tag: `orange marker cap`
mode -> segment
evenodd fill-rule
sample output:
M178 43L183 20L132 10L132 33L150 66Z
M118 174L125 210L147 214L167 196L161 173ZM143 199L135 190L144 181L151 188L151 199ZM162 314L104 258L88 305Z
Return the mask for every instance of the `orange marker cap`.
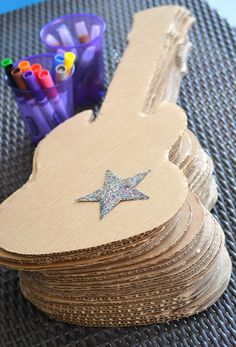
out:
M25 72L29 70L30 70L31 66L30 68L30 62L26 60L21 61L18 65L18 66L23 74Z

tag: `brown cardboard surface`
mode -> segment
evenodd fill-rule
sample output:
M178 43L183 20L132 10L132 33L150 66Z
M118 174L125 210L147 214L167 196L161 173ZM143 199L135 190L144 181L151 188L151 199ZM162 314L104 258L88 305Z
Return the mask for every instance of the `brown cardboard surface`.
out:
M179 169L168 161L167 153L182 134L186 126L186 117L180 108L172 104L162 103L157 111L158 117L138 117L128 122L122 120L102 122L98 121L89 128L83 121L81 116L77 116L62 124L39 144L36 159L37 172L33 174L33 178L20 190L14 194L1 205L0 236L0 243L2 248L12 252L26 254L34 254L56 252L62 252L98 246L137 235L157 227L166 222L175 215L182 206L186 198L187 192L187 185L185 177ZM108 169L125 178L140 172L152 170L137 187L151 199L142 201L122 202L108 215L103 220L99 220L99 203L75 203L75 199L102 187L104 181L105 173ZM114 132L112 139L108 134Z
M182 75L182 65L186 63L187 57L184 50L188 31L193 22L190 12L183 8L176 6L164 6L139 13L135 15L132 30L128 37L129 44L116 70L116 72L109 87L109 92L104 101L101 111L103 120L109 111L111 119L119 117L120 118L126 117L127 111L135 105L137 111L141 111L145 115L155 114L156 107L161 101L165 99L162 86L165 85L166 89L173 89L178 90L179 85L174 81L170 84L166 77L170 74L173 76ZM123 76L127 79L124 89ZM176 72L174 74L170 69L170 64ZM149 38L148 40L140 40L140 37ZM116 97L116 103L114 103L114 94ZM138 112L134 112L135 117ZM170 101L176 101L169 98ZM120 111L117 115L117 109ZM157 35L152 34L157 32Z
M201 263L205 262L205 266L199 264L197 269L195 263L195 271L184 272L181 263L174 271L170 272L165 267L162 275L158 272L157 283L154 277L146 276L142 286L138 275L133 283L129 298L129 291L126 287L124 294L122 294L122 287L120 282L119 289L116 294L116 288L112 288L112 296L117 295L121 298L113 304L105 287L94 286L94 295L91 291L90 295L86 296L86 284L83 290L82 288L77 288L70 284L68 288L62 286L62 290L51 281L48 287L34 279L33 286L24 279L24 273L20 276L23 278L21 286L24 293L32 302L42 310L58 318L73 322L74 312L79 314L81 324L88 325L104 325L119 325L121 321L123 325L138 324L142 322L151 322L154 316L156 321L163 321L178 317L178 307L188 307L189 303L193 301L192 295L197 297L200 304L202 300L201 297L204 293L208 294L207 290L202 290L209 281L208 278L217 277L218 270L214 268L214 263L211 271L206 264L206 258L210 260L209 255L213 252L207 252L206 256L201 256ZM96 319L91 320L91 311L95 317L99 317L99 324ZM195 216L197 211L201 205L198 202L194 211ZM166 313L170 310L175 312L176 316ZM190 311L199 310L196 304ZM189 199L197 202L196 198L190 195ZM84 295L78 299L78 294L82 291ZM209 221L212 222L212 217L207 213ZM109 305L107 308L105 303L109 298ZM201 229L201 222L198 228L194 227L197 230ZM98 299L99 289L102 296ZM185 308L185 316L189 314ZM89 303L89 296L93 300ZM138 308L142 307L141 314ZM159 294L154 294L157 289ZM217 248L213 248L218 254ZM224 285L228 281L224 279ZM104 305L101 306L101 298ZM181 275L177 276L179 270ZM151 280L150 285L147 279ZM37 273L32 273L33 277ZM214 292L214 296L219 295ZM197 221L201 220L198 216ZM196 252L197 257L200 254ZM38 289L34 288L36 284ZM187 256L191 253L188 251ZM53 292L56 297L52 296ZM166 285L164 280L166 277ZM154 308L156 313L153 313ZM163 312L162 307L165 308Z
M187 32L193 21L188 11L176 5L149 10L136 15L128 46L111 83L98 120L92 124L88 122L90 111L79 114L58 127L41 142L35 153L32 174L27 184L5 201L0 207L0 264L20 269L20 284L23 295L40 309L55 318L69 322L93 326L116 326L162 322L193 314L213 303L222 293L228 283L231 269L230 261L225 249L222 229L203 205L210 209L216 197L215 183L212 177L212 161L201 148L195 137L187 128L186 114L179 107L164 100L176 102L181 78L186 71L187 54L190 48ZM136 188L150 198L146 200L122 202L103 219L99 219L99 202L75 203L76 199L103 187L106 170L111 170L123 179L141 172L151 171ZM141 40L142 34L151 40Z
M193 22L189 12L182 8L171 6L150 10L136 16L132 31L129 36L129 45L123 57L112 82L101 110L102 118L90 127L87 121L88 114L84 120L82 114L79 121L72 120L62 125L40 145L34 159L34 170L29 183L0 206L2 212L0 242L1 247L9 252L27 254L44 254L56 252L63 252L97 246L139 234L141 230L149 230L165 222L172 215L178 211L176 206L174 213L167 207L166 201L171 195L180 196L179 191L158 192L162 197L165 193L166 200L162 204L169 215L165 217L161 210L160 204L155 205L160 216L155 215L155 220L143 224L139 223L140 228L134 226L131 232L132 221L128 217L122 218L125 212L124 204L131 206L130 202L120 204L103 222L98 223L98 215L94 222L88 223L98 210L98 204L73 204L75 197L78 181L87 189L84 193L95 190L101 187L104 179L105 171L109 169L117 170L120 175L133 175L136 170L146 170L145 165L151 166L145 157L146 164L140 163L140 156L147 157L148 149L148 144L143 145L145 138L137 145L135 140L150 130L140 125L141 132L137 131L136 136L130 136L139 123L146 124L149 120L140 119L143 114L152 114L152 128L155 128L155 117L160 114L158 105L162 98L158 96L154 108L153 98L155 99L161 83L166 80L166 74L169 70L169 65L165 65L166 57L172 57L172 64L181 71L185 58L181 57L182 50L185 46L188 28ZM147 215L146 209L150 202L137 201L132 203L131 211L127 212L132 216L142 210L142 216ZM158 25L158 37L153 44L152 40L145 40L140 46L140 31L144 36L153 30ZM133 154L127 155L125 133L123 129L127 130L128 141L133 143ZM110 225L114 226L111 232L102 233L102 238L97 223L104 231ZM152 172L139 187L143 187L149 181L150 191ZM16 225L20 236L10 241ZM159 168L159 177L160 185L166 184L160 176L164 177L163 170ZM87 209L85 214L84 221L76 216ZM121 211L122 223L115 223L119 216L117 209ZM112 150L113 154L111 158L104 158L104 154ZM149 112L143 111L148 102L151 102ZM126 159L129 164L129 170L124 170ZM134 56L141 56L142 61L137 62ZM90 230L86 235L86 240L84 240L84 230ZM94 176L88 171L88 167L95 172ZM177 116L173 110L173 117L178 122ZM116 130L111 142L110 134ZM179 130L173 129L173 133L180 134ZM123 145L119 143L122 132ZM133 86L133 78L135 74L135 90ZM83 193L78 187L78 196ZM161 55L156 56L157 51L162 51ZM74 128L74 132L69 129L69 125ZM153 149L153 157L158 154ZM130 160L134 161L132 170ZM59 171L61 176L55 180ZM38 202L35 196L41 196ZM66 136L70 131L70 139ZM81 231L77 232L78 224ZM144 48L145 54L140 53ZM60 168L63 160L64 167ZM96 154L92 149L96 147ZM78 159L78 166L74 158ZM98 232L94 234L94 227ZM117 156L113 155L118 150ZM13 213L15 218L10 218ZM179 208L183 202L179 202ZM60 232L60 238L56 237ZM164 70L159 68L165 66ZM160 147L157 141L156 146ZM56 137L60 137L60 142ZM74 142L76 136L78 140ZM32 213L27 212L32 209ZM129 121L127 126L127 117Z
M160 285L163 286L164 284L163 280L167 275L168 281L166 286L170 285L171 277L168 277L168 276L172 275L170 276L176 275L172 272L173 273L169 273L168 266L164 268L165 272L164 273L164 277L159 273L158 278L161 281ZM177 277L177 275L174 283L175 287L178 283L181 277L188 283L190 279L190 277L185 277L185 273L183 278L183 270L179 264L175 271L180 271L181 275ZM51 290L50 288L49 293L54 287L59 289L60 288L51 281L50 282ZM134 284L140 287L140 282L138 279L138 275L136 279L134 282ZM99 293L99 286L98 286L95 281L94 287L95 286L96 293ZM105 288L104 283L101 282L102 287L100 288L102 289L101 294L105 292ZM206 262L207 256L209 259L210 252L201 260L205 262ZM209 235L211 235L211 231L205 228L204 229L208 234ZM199 267L201 273L206 266L207 265ZM31 276L29 272L30 277L36 278L36 273L32 273L32 275ZM212 219L208 213L208 219L211 224ZM67 281L64 286L66 287L70 281L68 278ZM196 258L199 258L200 253L196 252ZM120 281L119 290L121 290L121 285L122 283ZM85 287L84 286L84 291L86 288L86 283L84 283ZM74 283L76 286L80 284L80 281L78 284ZM197 259L195 259L195 263L197 263ZM148 291L148 287L144 286ZM114 288L112 292L114 296ZM36 283L40 284L41 283L36 281ZM199 247L199 243L198 242L197 247ZM196 275L196 271L194 275L195 277ZM191 252L188 252L188 256L189 254ZM156 261L158 262L158 257ZM175 262L174 266L175 264L176 266L176 260ZM147 276L143 278L148 278ZM72 287L76 288L72 285L71 289ZM208 227L208 224L205 226ZM124 278L122 278L123 282ZM90 284L90 288L91 290L91 286ZM153 285L153 280L152 283ZM209 240L209 236L208 237Z
M175 6L153 9L136 15L132 31L129 36L129 44L112 82L101 110L102 119L91 126L88 122L88 112L73 118L55 129L38 147L34 160L32 177L27 184L3 203L0 208L1 215L0 226L0 247L10 252L22 254L43 254L69 251L98 246L136 235L166 222L180 209L186 195L186 183L167 186L166 169L169 173L168 182L181 180L179 172L168 164L169 170L157 159L162 151L163 157L169 151L183 131L185 120L180 121L177 108L172 110L172 123L164 122L169 128L164 129L160 121L161 109L158 105L162 99L161 95L155 100L160 85L166 82L169 67L161 68L168 56L180 76L187 57L184 49L188 30L194 20L186 9ZM75 204L74 199L102 187L105 173L109 168L122 177L128 177L144 170L153 170L138 188L146 190L147 196L152 191L152 199L145 201L123 202L107 216L102 222L98 220L98 204ZM179 198L174 207L169 209L168 203L172 194ZM158 29L158 34L155 40L140 40L140 34L150 38ZM144 114L158 115L157 120L143 119ZM171 128L173 135L169 143L164 133ZM151 211L151 204L155 208L152 214L155 218L147 218ZM151 107L148 112L144 111L150 102ZM160 146L160 142L166 143L164 147ZM185 188L181 189L181 184L185 184ZM135 217L140 215L140 221ZM16 225L18 232L15 236ZM160 187L167 187L165 191ZM162 53L157 56L157 51Z

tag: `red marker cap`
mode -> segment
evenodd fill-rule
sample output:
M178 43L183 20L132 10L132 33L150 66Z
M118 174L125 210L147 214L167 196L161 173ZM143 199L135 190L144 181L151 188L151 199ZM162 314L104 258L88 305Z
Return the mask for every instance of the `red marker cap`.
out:
M39 72L43 70L42 66L40 65L42 64L36 63L32 65L31 64L31 69L34 73L35 77L38 78L38 76Z
M57 96L57 92L56 88L52 88L54 87L54 83L51 76L49 71L44 69L38 73L38 79L42 87L46 89L50 88L50 90L46 92L49 98L53 98Z

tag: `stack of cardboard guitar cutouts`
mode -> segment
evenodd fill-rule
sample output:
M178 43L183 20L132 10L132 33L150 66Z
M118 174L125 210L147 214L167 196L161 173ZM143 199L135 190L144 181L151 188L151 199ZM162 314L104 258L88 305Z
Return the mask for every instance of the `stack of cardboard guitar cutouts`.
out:
M26 184L0 205L0 262L2 266L20 270L20 286L25 297L41 310L55 319L90 326L124 326L163 322L191 315L210 306L221 296L229 281L231 269L231 263L225 247L223 231L209 211L216 200L216 189L212 173L213 167L211 159L206 155L194 136L187 128L187 120L184 111L175 104L182 75L186 72L187 54L190 46L187 33L193 21L187 10L176 6L170 6L152 9L136 14L129 38L129 43L112 81L97 122L89 123L90 111L77 115L56 128L37 147L34 158L32 175Z

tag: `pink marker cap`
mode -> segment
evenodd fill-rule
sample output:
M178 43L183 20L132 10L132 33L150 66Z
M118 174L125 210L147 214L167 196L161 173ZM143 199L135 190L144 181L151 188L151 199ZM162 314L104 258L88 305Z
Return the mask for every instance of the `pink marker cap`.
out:
M49 71L45 69L42 69L38 74L38 79L42 87L46 89L50 88L50 89L47 93L49 98L53 98L57 96L57 92L56 88L52 88L54 87L54 83L51 76Z

